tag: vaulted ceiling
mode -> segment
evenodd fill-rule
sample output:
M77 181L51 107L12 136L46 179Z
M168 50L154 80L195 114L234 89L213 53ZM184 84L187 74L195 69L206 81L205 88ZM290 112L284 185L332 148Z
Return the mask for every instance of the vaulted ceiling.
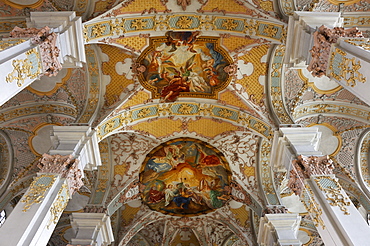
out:
M274 132L280 124L299 124L306 127L317 126L323 133L322 152L336 159L338 175L344 187L349 188L356 179L354 157L358 150L355 145L362 131L369 126L370 107L348 91L329 79L312 77L306 69L287 69L283 64L287 31L287 20L291 10L322 11L338 11L337 0L302 1L293 6L284 1L210 0L138 0L120 1L68 0L30 1L22 5L10 0L5 0L0 5L0 15L3 21L0 32L7 33L16 25L24 27L29 11L77 11L85 21L83 25L87 63L81 68L65 68L54 78L43 77L21 92L0 108L0 142L4 164L0 168L0 209L15 203L28 187L37 170L37 161L51 146L49 135L53 125L89 124L97 130L100 142L99 146L103 165L96 171L86 172L85 185L69 204L51 240L49 245L64 245L72 235L68 214L82 210L86 205L106 208L111 220L117 245L255 245L260 216L267 204L276 205L281 203L281 197L294 199L290 192L282 194L287 171L274 168L271 158ZM222 207L208 214L182 217L154 212L138 198L122 202L122 198L138 179L143 161L153 148L176 138L191 138L203 141L221 152L229 164L233 180L239 185L235 196L240 196L238 201L232 200ZM198 58L187 72L200 71L204 82L196 89L196 79L190 80L194 88L181 92L172 100L166 100L163 87L149 80L150 74L165 82L165 72L172 73L172 78L185 77L179 56L175 51L184 47L183 53L189 56L193 47ZM300 211L304 216L302 233L309 238L306 243L320 243L316 231L308 215ZM155 62L158 52L164 57L170 53L173 57L157 61L164 70L150 73L150 65L144 61ZM366 11L366 0L343 6L344 11ZM221 56L225 65L218 70L207 69L207 60L216 69L213 62ZM214 86L207 71L224 75ZM363 195L359 190L351 189L352 199ZM199 31L192 42L186 36ZM212 42L216 45L212 49L204 44ZM169 37L169 31L179 34ZM171 41L166 48L159 46ZM168 65L168 59L176 64Z

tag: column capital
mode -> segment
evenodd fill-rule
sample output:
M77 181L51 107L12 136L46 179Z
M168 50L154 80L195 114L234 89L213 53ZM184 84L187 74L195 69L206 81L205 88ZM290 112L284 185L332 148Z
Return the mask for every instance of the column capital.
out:
M67 182L70 196L71 196L83 185L82 178L82 173L80 169L78 169L78 161L71 155L62 156L57 154L58 155L54 155L44 154L43 155L39 162L38 166L40 169L40 173L53 173L60 174L62 178L65 178Z
M297 195L300 196L302 192L304 185L304 180L309 178L313 175L326 175L333 174L334 165L332 160L327 156L320 156L322 157L312 156L309 157L301 155L296 159L292 161L292 169L290 172L290 178L288 183L288 187Z
M42 63L43 70L43 74L49 76L56 76L58 72L63 68L59 60L59 56L60 50L57 46L58 35L51 30L48 26L46 26L38 29L36 28L24 28L16 27L10 32L10 37L15 38L31 38L31 43L39 46Z
M318 30L313 33L313 37L314 45L310 51L312 57L307 69L311 72L314 77L320 77L327 74L327 68L329 63L331 48L332 43L337 43L338 39L342 37L362 37L362 33L358 29L354 27L349 29L345 29L342 27L335 27L331 29L323 25L318 28Z

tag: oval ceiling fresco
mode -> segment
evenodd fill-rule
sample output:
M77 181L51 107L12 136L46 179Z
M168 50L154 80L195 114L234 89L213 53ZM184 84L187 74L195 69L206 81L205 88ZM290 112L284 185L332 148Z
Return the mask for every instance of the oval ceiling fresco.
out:
M173 101L180 97L193 97L216 98L217 92L224 89L229 83L230 78L228 72L231 67L232 59L224 49L219 46L219 38L215 37L199 37L200 31L190 32L178 32L168 31L165 37L158 37L150 38L150 44L148 48L144 50L137 60L136 70L139 72L139 79L142 85L147 89L152 92L153 98L160 98L166 102Z
M147 156L143 164L140 175L140 181L143 186L142 191L142 200L153 210L168 214L182 216L191 216L209 212L221 207L229 200L230 190L229 185L231 178L231 173L227 162L223 154L213 147L199 140L188 138L179 138L160 145L151 151Z

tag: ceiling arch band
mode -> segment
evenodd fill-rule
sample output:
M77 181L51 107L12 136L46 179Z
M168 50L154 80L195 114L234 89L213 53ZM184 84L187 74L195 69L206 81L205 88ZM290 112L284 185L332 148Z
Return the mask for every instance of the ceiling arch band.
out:
M247 113L225 106L221 107L216 105L205 103L183 102L177 102L175 103L171 103L152 105L136 108L118 113L119 114L105 121L97 127L98 135L99 139L101 140L110 135L119 132L122 127L131 125L142 120L147 120L162 117L176 116L187 117L193 117L200 114L207 118L207 117L211 117L226 121L232 122L232 123L252 130L253 131L266 138L271 139L272 135L272 129L270 125Z

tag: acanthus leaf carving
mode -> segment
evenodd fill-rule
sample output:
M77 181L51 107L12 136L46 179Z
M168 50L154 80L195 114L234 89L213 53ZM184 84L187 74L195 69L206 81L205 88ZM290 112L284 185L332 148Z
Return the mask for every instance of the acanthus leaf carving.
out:
M288 187L297 195L300 196L304 187L303 180L310 178L311 175L322 175L333 174L334 167L333 162L328 156L323 156L319 157L313 156L309 157L301 155L292 161L293 168L290 172L290 178L288 183Z
M74 159L72 155L63 156L59 155L55 155L43 154L43 155L39 162L38 166L40 169L40 173L54 173L61 174L61 177L66 179L68 184L70 196L76 192L83 184L82 177L82 173L80 169L78 169L78 160Z
M62 66L58 59L60 51L56 44L58 36L56 33L52 32L50 28L46 26L40 29L34 28L21 28L16 26L10 33L10 37L15 38L31 38L31 43L39 46L40 50L41 57L44 75L51 76L56 76L58 72L62 69Z
M355 28L345 29L341 27L335 27L332 29L326 27L323 25L318 28L318 29L313 35L314 45L310 51L312 58L307 68L312 74L312 75L316 77L320 77L326 75L328 62L329 62L329 57L331 46L331 44L336 43L340 37L362 37L362 32Z

